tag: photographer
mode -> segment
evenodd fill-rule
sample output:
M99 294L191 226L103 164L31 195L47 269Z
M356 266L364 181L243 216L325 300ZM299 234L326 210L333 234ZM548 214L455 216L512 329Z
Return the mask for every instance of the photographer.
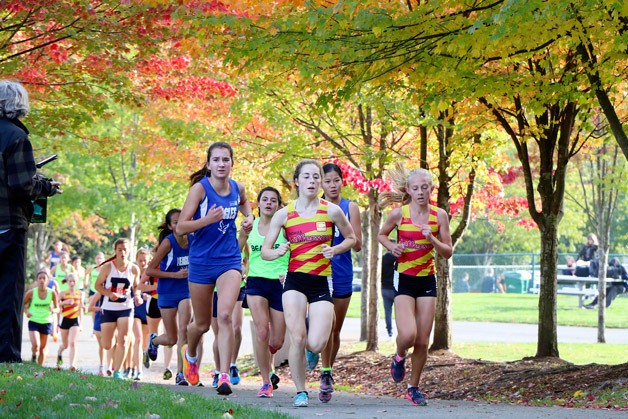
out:
M16 81L0 80L0 153L2 157L0 161L0 296L0 362L21 362L22 330L22 312L25 282L25 266L26 234L33 211L32 199L42 196L50 196L61 192L58 188L59 184L36 173L36 169L31 142L28 137L28 129L17 119L26 115L29 110L28 94L22 85Z

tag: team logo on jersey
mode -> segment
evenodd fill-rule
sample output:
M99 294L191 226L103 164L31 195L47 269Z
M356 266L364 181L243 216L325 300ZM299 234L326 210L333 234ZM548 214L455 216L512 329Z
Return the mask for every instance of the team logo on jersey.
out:
M225 223L221 220L219 224L218 229L224 236L228 230L229 224L227 223Z
M325 221L320 221L316 222L316 231L319 232L325 232L327 229L327 225Z

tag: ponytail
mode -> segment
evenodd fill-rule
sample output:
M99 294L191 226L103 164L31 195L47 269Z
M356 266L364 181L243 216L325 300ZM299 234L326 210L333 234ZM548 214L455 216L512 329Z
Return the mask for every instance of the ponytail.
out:
M158 243L155 249L156 252L159 245L167 236L173 233L173 230L169 227L172 223L172 216L177 213L181 213L181 210L177 208L173 208L166 213L164 222L158 226L159 233L158 238Z
M98 268L104 265L109 262L113 261L116 257L116 255L113 256L107 259L100 264L95 267Z
M410 203L411 198L406 191L410 178L414 176L419 176L425 178L433 186L433 177L430 171L421 168L408 171L402 163L398 162L392 167L394 168L388 170L387 175L391 182L393 187L393 191L385 191L380 194L378 200L380 207L383 208L396 204L406 205Z
M208 176L209 171L208 170L205 164L201 169L193 173L190 177L190 187L199 182L205 177Z
M397 162L392 168L387 171L387 176L391 181L393 189L394 190L381 192L378 199L379 204L382 209L393 205L401 203L402 205L410 203L410 198L406 191L408 172L403 163Z

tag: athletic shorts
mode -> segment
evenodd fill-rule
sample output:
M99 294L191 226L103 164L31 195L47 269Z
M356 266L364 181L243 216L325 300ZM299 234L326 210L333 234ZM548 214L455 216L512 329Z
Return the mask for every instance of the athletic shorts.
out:
M52 323L47 323L43 324L34 322L29 320L28 325L28 329L29 331L38 332L43 335L51 335L52 333Z
M259 277L248 277L246 285L246 296L259 296L268 300L269 307L277 311L283 312L282 297L283 287L278 279L271 279Z
M90 297L94 295L95 295L96 291L90 289L89 291L89 295L88 296Z
M309 304L321 301L328 301L333 303L332 293L333 289L332 281L331 277L321 276L297 272L288 272L284 284L283 293L293 290L301 293L305 295Z
M118 318L132 317L134 309L116 310L106 310L102 309L101 312L101 325L105 323L116 323Z
M180 302L186 299L190 299L190 294L184 295L175 295L159 294L158 303L159 309L177 309Z
M101 313L100 311L96 311L94 314L93 323L93 331L100 332L101 330Z
M217 318L217 311L218 293L214 292L213 300L212 315L213 318ZM237 301L241 301L242 302L244 301L246 296L245 287L241 287L238 296Z
M399 273L398 281L395 277L394 285L396 291L395 296L402 295L406 295L413 298L426 297L432 297L436 298L437 296L436 275L431 275L418 277Z
M190 264L188 267L188 282L193 283L209 285L215 285L219 277L223 274L231 270L237 270L241 275L241 263L237 264L217 265L206 266ZM237 279L241 282L241 277ZM160 298L161 300L161 293Z
M145 300L141 305L137 306L135 306L134 311L134 318L140 319L141 323L144 325L148 324L147 323L147 318L146 320L147 312L147 308L146 310L147 303Z
M68 330L72 327L76 326L80 326L78 318L73 318L73 319L65 317L62 317L62 320L60 326L59 326L61 329Z
M147 312L147 317L155 319L160 319L161 315L159 307L159 300L154 298L150 298L149 300Z
M332 293L333 298L347 298L351 297L353 290L352 284L353 282L353 277L338 278L334 277L332 272L333 295Z

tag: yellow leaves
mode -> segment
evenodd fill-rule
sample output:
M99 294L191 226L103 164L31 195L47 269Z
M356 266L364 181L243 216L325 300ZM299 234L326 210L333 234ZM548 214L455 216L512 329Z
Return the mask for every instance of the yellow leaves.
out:
M574 398L579 398L584 396L586 394L581 390L577 390L573 395Z

